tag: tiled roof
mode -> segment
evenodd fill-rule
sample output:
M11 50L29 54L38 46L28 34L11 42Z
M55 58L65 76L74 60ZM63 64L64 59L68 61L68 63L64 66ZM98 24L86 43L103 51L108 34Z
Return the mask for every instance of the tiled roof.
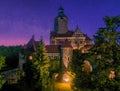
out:
M46 45L46 49L47 53L60 53L60 46L58 45Z
M73 31L69 31L64 34L57 34L57 33L52 31L50 34L52 37L72 37L74 33ZM86 40L91 40L91 41L93 40L86 35L88 34L83 34L86 38Z
M39 41L34 41L35 48L37 48L39 43Z
M58 34L55 32L51 32L51 36L54 37L72 37L72 36L74 32L73 31L69 31L64 34Z
M34 37L32 37L26 45L24 45L25 50L26 48L33 52L37 50L36 49Z
M86 40L91 40L91 41L93 40L89 37L87 36L89 35L85 34L84 35L86 38Z

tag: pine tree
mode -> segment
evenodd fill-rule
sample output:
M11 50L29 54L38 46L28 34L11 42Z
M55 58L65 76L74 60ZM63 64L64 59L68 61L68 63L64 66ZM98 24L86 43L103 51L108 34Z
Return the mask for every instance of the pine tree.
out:
M82 66L84 59L85 61L86 55L82 53L81 54L81 50L73 50L73 55L71 63L71 68L72 74L76 75L75 76L73 80L73 83L72 84L74 88L72 88L76 90L74 91L80 91L77 89L80 89L82 87L86 87L88 80L86 78L88 77L84 77L87 75L85 71L84 73L82 70Z
M97 88L101 90L100 91L105 88L109 89L113 91L120 90L120 87L118 86L120 82L120 17L119 16L115 17L105 17L104 20L106 27L102 28L99 28L99 29L95 36L94 35L94 40L95 44L93 48L91 50L88 59L91 63L93 66L93 73L91 77L92 84L94 84L91 86L99 87ZM111 71L113 75L113 77L110 77Z
M49 73L50 61L47 55L46 56L46 51L45 46L42 39L41 39L39 43L36 51L33 55L33 65L35 69L36 73L35 71L34 78L37 79L37 84L39 87L46 88L48 84L49 78Z
M5 57L1 56L0 57L0 71L5 65ZM0 76L0 90L5 82L3 79L3 75L1 73Z

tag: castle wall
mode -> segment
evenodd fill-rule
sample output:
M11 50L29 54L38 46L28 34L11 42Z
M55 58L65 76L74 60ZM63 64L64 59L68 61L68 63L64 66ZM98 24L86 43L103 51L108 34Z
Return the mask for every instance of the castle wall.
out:
M47 53L47 56L51 59L60 59L60 53Z

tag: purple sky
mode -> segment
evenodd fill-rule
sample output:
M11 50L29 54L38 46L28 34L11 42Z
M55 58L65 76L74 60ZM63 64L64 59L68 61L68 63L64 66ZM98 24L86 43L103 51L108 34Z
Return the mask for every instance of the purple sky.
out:
M48 45L49 41L49 33L53 28L54 22L54 18L56 17L58 10L58 9L60 6L61 5L64 9L65 14L67 15L69 19L68 23L69 27L70 30L74 30L76 27L76 25L78 25L81 31L84 33L88 34L89 37L93 38L92 36L96 33L99 27L104 27L104 23L102 18L106 16L116 16L120 15L120 0L0 0L0 45L17 45L22 44L22 45L27 43L33 34L35 35L35 39L38 40L39 40L42 35L44 40Z

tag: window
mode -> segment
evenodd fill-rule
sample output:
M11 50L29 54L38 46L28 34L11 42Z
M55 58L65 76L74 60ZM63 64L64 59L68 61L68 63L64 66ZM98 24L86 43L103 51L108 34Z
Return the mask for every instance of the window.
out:
M80 45L81 44L84 42L80 41Z
M77 41L73 42L76 44L77 44Z
M59 41L59 44L63 44L65 42L63 41Z
M58 59L58 56L54 56L54 59Z

